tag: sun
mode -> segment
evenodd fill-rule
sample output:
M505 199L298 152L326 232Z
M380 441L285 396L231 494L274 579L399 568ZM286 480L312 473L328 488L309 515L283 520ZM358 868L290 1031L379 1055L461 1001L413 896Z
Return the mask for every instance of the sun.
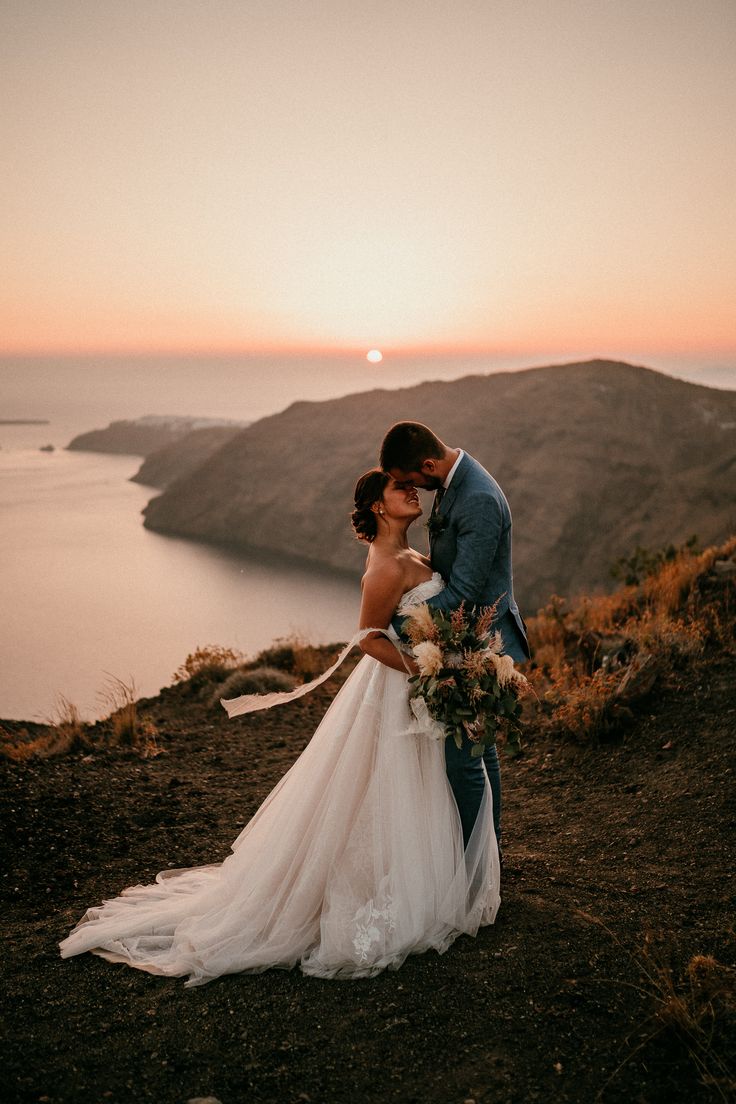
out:
M380 350L376 349L370 349L366 355L366 359L371 363L376 364L381 362L383 358L383 355Z

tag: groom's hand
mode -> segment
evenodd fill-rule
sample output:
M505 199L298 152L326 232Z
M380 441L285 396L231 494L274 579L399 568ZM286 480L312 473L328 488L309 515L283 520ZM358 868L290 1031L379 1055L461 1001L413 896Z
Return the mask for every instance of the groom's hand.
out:
M394 614L391 619L391 624L397 634L402 641L408 642L408 638L404 631L404 626L407 620L406 616L402 614Z
M416 662L413 657L403 652L401 654L405 666L410 676L416 676L420 673Z

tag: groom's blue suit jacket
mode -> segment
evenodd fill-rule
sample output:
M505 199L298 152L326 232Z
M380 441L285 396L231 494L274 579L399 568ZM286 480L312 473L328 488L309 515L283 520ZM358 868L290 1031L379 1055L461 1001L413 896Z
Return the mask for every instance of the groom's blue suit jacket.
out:
M524 662L530 655L525 623L514 598L512 563L512 518L506 497L495 479L475 460L465 452L430 524L430 555L432 568L441 573L446 582L445 590L427 600L430 607L451 610L457 608L464 600L466 607L491 605L498 601L496 627L502 632L503 650L517 662Z

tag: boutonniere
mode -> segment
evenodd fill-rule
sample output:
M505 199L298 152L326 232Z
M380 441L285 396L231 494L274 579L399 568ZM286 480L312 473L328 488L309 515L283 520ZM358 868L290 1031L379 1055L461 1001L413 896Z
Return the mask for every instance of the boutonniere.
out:
M432 513L426 523L426 527L430 537L435 537L445 530L448 524L448 517L437 512Z

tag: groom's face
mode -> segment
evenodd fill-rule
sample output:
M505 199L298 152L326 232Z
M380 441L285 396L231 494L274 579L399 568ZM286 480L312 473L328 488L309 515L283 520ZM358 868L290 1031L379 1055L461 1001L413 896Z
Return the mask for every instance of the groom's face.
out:
M443 485L443 479L434 472L434 461L425 461L422 465L421 470L404 471L397 468L391 469L389 474L398 482L409 484L428 490L436 490Z

